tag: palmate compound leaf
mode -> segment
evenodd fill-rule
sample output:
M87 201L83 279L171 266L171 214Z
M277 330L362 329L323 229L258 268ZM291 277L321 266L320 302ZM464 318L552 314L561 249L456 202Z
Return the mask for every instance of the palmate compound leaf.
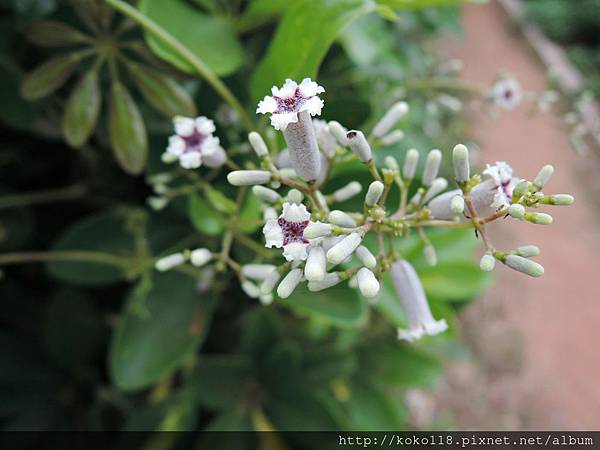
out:
M228 20L223 17L206 15L198 8L193 7L183 0L142 0L139 4L140 11L161 26L185 46L217 75L228 75L238 69L243 59L243 50L236 36L234 28ZM177 54L149 32L145 32L146 41L156 55L183 71L190 73L194 72L193 68Z
M145 311L140 313L134 306L139 300L134 289L125 305L119 324L113 336L109 356L111 377L117 387L124 390L134 390L148 387L179 368L186 359L199 348L206 336L210 326L213 304L213 298L207 293L201 294L197 292L194 278L175 272L167 272L153 275L151 288L147 292L143 303Z
M108 118L111 147L118 163L125 172L134 175L140 174L144 170L148 154L148 144L146 131L143 119L139 110L128 90L118 81L114 81L111 86Z
M63 134L68 144L73 147L80 147L87 141L94 130L99 115L101 104L101 92L98 77L98 72L93 69L85 74L78 82L68 99L62 122Z
M252 97L256 101L269 94L272 85L280 85L287 77L299 81L305 77L315 78L321 62L336 36L341 29L359 17L375 10L377 5L373 2L362 0L306 0L293 2L290 7L286 9L269 48L252 76L250 86Z
M69 77L80 60L82 56L73 53L62 56L53 58L41 64L26 75L21 84L21 93L24 98L28 100L36 100L45 97L60 88Z

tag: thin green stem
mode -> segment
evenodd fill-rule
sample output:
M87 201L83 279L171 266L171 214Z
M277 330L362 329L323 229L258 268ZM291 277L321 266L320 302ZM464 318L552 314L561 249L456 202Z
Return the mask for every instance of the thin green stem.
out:
M107 253L91 251L49 251L48 252L40 251L12 253L8 253L0 255L0 266L4 265L21 264L36 262L55 262L59 261L66 262L90 262L101 263L118 267L124 269L128 266L129 258L122 257Z
M122 0L106 0L107 3L123 14L129 17L145 29L161 40L181 57L189 63L200 76L204 77L207 81L215 90L231 107L237 111L245 128L249 131L253 130L254 126L247 113L239 101L229 89L213 72L209 67L176 38L155 22L143 14L135 8Z
M41 191L6 195L1 197L0 198L0 210L31 205L34 204L48 203L56 201L70 200L82 197L86 191L86 187L80 184L76 184L68 187Z

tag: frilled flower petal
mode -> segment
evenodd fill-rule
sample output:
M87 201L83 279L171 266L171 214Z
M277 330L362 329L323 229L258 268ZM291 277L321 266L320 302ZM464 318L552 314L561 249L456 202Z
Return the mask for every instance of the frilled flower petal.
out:
M324 92L325 92L325 89L317 83L309 78L304 78L299 86L300 92L303 97L312 97Z
M173 120L174 128L177 135L184 137L190 136L194 133L195 129L195 123L194 119L186 117L180 116L176 116Z
M186 148L186 144L183 138L177 135L174 135L169 138L169 144L166 151L173 155L178 157L183 154Z
M281 217L285 220L289 222L302 222L310 220L310 214L307 210L306 206L302 204L290 203L284 203L283 208L283 212Z
M208 167L213 168L218 168L222 166L225 162L227 158L225 151L220 145L215 146L210 152L203 154L202 159L203 163Z
M281 227L278 223L278 219L272 219L267 221L263 228L263 233L266 241L265 246L269 248L275 247L280 249L283 245L284 239L283 231Z
M208 135L214 133L216 129L214 123L214 121L203 116L196 118L195 121L196 131L203 134Z
M271 125L277 130L285 130L289 124L298 122L298 115L295 111L290 113L280 113L272 114L271 119Z
M202 164L202 157L200 152L188 152L180 155L180 163L183 168L188 169L192 169L199 168Z
M324 101L318 97L311 97L303 103L300 109L301 111L305 111L309 112L311 116L320 115L322 109L324 105Z
M281 89L273 86L271 90L273 96L282 97L293 97L298 86L298 85L295 81L288 78L285 82Z
M258 103L256 113L266 114L267 113L274 113L277 109L277 104L276 100L272 97L270 96L265 96L263 100Z
M284 248L283 255L287 261L302 261L307 259L307 250L308 244L300 242L293 242L288 244L283 247Z

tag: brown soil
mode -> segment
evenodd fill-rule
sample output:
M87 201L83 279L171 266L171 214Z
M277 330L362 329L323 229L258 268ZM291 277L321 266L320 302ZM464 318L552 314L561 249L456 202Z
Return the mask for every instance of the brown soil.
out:
M555 219L550 227L507 221L490 230L495 245L503 250L534 243L543 250L538 260L545 266L545 276L536 280L501 267L496 267L494 284L484 297L472 305L462 317L465 339L477 354L477 363L450 364L439 399L453 411L459 429L600 429L600 248L600 215L598 205L600 158L593 151L586 155L579 155L570 147L567 134L562 125L562 111L530 117L528 106L523 106L515 111L501 114L493 120L478 113L472 114L471 129L482 149L481 160L490 162L507 160L520 177L532 179L543 164L552 164L557 169L546 191L557 193L573 193L577 200L573 207L555 207L548 211ZM500 71L508 71L516 76L526 90L540 92L547 88L546 71L496 3L484 5L467 5L463 12L464 38L443 43L446 57L458 57L464 61L463 80L489 86Z

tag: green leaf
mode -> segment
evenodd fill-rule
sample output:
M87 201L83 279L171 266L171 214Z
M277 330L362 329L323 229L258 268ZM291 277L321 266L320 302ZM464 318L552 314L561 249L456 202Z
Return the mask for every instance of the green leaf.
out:
M31 42L39 46L52 47L84 43L89 41L89 37L77 30L62 22L51 20L36 23L31 26L27 32L27 39Z
M47 61L26 75L21 86L21 93L24 98L28 100L34 100L42 98L52 93L61 87L66 81L81 58L75 54L70 54L66 56L57 57Z
M174 79L157 70L131 62L128 62L127 66L136 84L136 86L145 99L154 109L169 119L177 115L190 116L197 116L197 111L192 98L185 89L180 86Z
M456 262L452 263L438 264L437 266L425 268L418 272L428 297L446 301L464 301L471 300L482 292L487 286L491 279L490 275L482 271L476 263L470 262Z
M203 186L203 192L206 198L213 208L218 211L222 213L231 215L237 212L237 203L230 199L221 191L212 187L209 183Z
M114 211L109 211L97 214L75 223L60 237L53 247L54 251L82 250L87 251L96 251L118 255L129 255L133 253L134 243L131 235L126 232L124 225L124 217ZM101 285L114 283L123 279L125 275L123 271L111 265L85 262L52 262L47 264L47 269L51 275L65 281L80 285Z
M380 4L392 8L393 10L410 9L417 9L431 7L439 7L453 5L458 5L462 3L486 3L488 0L375 0Z
M240 218L237 229L244 234L251 234L263 225L261 214L261 202L258 197L249 193L246 197L246 199L240 214Z
M212 236L215 236L220 234L224 228L223 218L213 209L209 203L200 196L196 194L188 196L188 211L190 219L195 228L202 233Z
M229 21L222 17L205 15L200 9L192 7L182 0L140 0L139 10L166 30L200 59L217 75L226 75L232 73L240 67L243 59L243 50ZM156 55L185 72L193 73L194 69L184 60L151 33L146 31L145 35L147 43Z
M142 117L133 99L128 91L120 82L117 81L112 83L109 107L109 130L111 145L117 161L123 170L128 173L134 175L140 174L143 170L145 166L148 154L148 145L145 127Z
M250 87L253 99L257 101L270 92L271 86L281 84L288 77L299 81L305 77L315 78L322 60L340 30L357 18L376 9L376 3L362 0L306 0L294 2L287 8L279 25L266 55L260 63L252 76Z
M170 272L162 274L157 274L152 281L152 286L145 299L144 305L147 312L141 315L134 307L139 300L134 289L125 305L121 319L112 341L109 355L111 376L116 386L124 390L140 389L149 386L179 368L184 361L199 347L205 338L210 325L212 303L212 299L205 294L199 295L196 290L196 281L192 278L176 272Z
M355 379L350 385L350 389L351 397L347 403L347 407L353 430L370 431L382 431L386 430L390 431L402 429L406 426L407 413L400 399L394 399L391 392L387 392L381 388L362 379Z
M74 147L80 147L88 140L96 125L97 119L99 115L101 103L101 93L98 80L98 74L96 70L90 70L82 77L68 99L62 123L64 136L68 144Z
M359 327L365 323L368 315L368 308L365 301L361 299L355 290L343 285L338 285L323 291L317 292L309 292L305 286L297 288L289 298L280 300L279 304L290 308L299 313L308 315L329 323L342 327Z
M365 374L375 382L392 386L413 387L432 387L442 373L442 365L439 360L430 355L406 345L398 344L393 345L378 343L370 343L360 351L360 367L365 367Z

